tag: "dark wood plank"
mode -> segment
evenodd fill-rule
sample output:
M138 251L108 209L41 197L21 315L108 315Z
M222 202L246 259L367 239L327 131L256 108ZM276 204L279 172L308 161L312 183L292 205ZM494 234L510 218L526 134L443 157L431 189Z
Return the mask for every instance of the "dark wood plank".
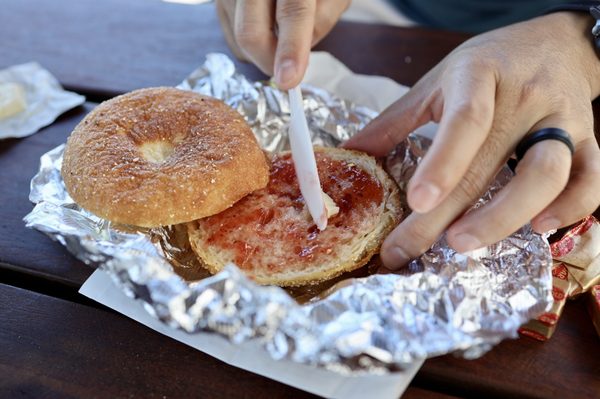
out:
M412 86L422 76L458 45L469 38L467 34L419 28L403 28L380 25L364 24L343 22L338 24L326 38L316 46L314 50L328 51L341 60L352 70L357 73L379 75L391 78L404 85Z
M85 397L94 396L187 397L191 396L226 397L282 397L292 394L296 397L306 397L310 395L245 371L239 370L163 336L123 316L0 284L0 317L4 322L0 334L0 397ZM598 356L598 339L588 329L570 328L571 323L585 315L577 303L571 303L567 308L563 322L552 341L543 344L528 340L512 341L518 345L508 349L509 341L479 360L473 361L458 360L448 356L428 361L413 384L404 397L446 398L451 396L420 388L422 384L460 396L504 397L517 395L527 397L593 398L595 393L600 392L598 362L592 363L581 354L587 351ZM494 355L503 346L522 367L515 367ZM562 341L563 348L559 357L548 348ZM578 340L565 345L565 335ZM511 389L514 385L521 386L518 390Z
M31 397L127 397L162 398L166 397L287 398L310 398L315 396L255 374L233 367L153 331L125 317L106 310L96 309L0 284L0 317L6 324L0 331L0 398ZM451 396L416 387L409 387L403 397L407 399L451 399Z
M0 16L0 37L4 38L0 55L0 68L29 61L37 61L47 68L69 89L99 98L110 96L142 87L166 85L174 86L201 64L208 52L223 52L230 54L221 32L213 4L187 5L168 3L158 0L55 0L48 2L37 0L2 0ZM244 64L239 67L248 76L259 78L264 77L254 66Z
M417 387L410 385L400 398L405 399L450 399L457 398L460 396L455 396L430 390Z
M38 172L40 155L65 142L73 128L95 104L87 103L85 105L69 112L58 119L55 123L32 136L22 139L0 140L0 203L4 205L0 207L0 268L20 271L64 284L77 290L92 272L91 268L76 260L60 245L39 232L26 228L22 219L34 207L28 200L30 179Z
M595 331L589 315L586 311L584 300L568 302L553 337L548 342L540 342L527 338L504 341L483 357L476 360L467 360L446 356L426 361L415 380L416 385L433 386L446 392L468 393L474 397L497 397L578 398L600 398L600 340Z
M53 72L67 88L99 98L108 97L138 88L161 85L175 85L202 63L208 52L223 52L231 55L221 32L213 4L187 5L166 3L159 0L102 0L55 0L51 3L34 0L3 0L0 16L0 37L11 38L4 41L0 61L0 68L19 63L36 60ZM357 72L389 76L405 84L412 84L433 65L460 42L466 39L467 35L422 29L404 29L385 26L341 22L316 49L331 52ZM242 72L252 79L265 78L256 68L248 64L237 63Z
M125 317L111 312L89 307L0 284L0 317L2 324L0 331L0 398L59 397L101 398L128 397L153 398L187 398L196 397L219 398L309 398L315 396L246 371L232 367L203 353L153 331Z

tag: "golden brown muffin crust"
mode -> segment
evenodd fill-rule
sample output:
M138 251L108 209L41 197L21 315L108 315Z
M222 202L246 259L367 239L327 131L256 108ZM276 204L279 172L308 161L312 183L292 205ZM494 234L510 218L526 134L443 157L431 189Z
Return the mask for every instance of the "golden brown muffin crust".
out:
M221 212L249 193L265 186L268 181L268 167L265 157L249 127L241 115L219 100L188 91L171 88L150 88L139 90L114 98L99 105L79 123L68 140L63 160L62 173L67 191L79 205L99 216L115 222L149 227L182 223Z

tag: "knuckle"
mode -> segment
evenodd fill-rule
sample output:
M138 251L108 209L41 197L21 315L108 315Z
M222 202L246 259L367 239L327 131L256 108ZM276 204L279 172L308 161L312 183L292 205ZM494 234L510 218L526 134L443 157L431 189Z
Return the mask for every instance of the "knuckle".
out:
M524 106L530 104L536 103L540 99L542 95L540 86L536 80L531 80L524 83L520 88L518 100L518 106Z
M595 192L588 190L585 194L578 197L577 204L574 204L574 206L582 215L582 217L592 213L600 206L600 199L598 196L598 189L600 189L600 184Z
M588 160L588 164L587 168L590 174L594 176L596 185L600 185L600 181L597 179L600 179L600 152L596 151L594 155ZM598 144L594 143L594 139L592 137L590 140L586 140L588 141L590 146L592 145L596 145Z
M469 45L462 46L454 50L451 55L450 69L446 71L452 75L455 71L466 69L472 74L476 75L484 73L488 73L492 71L496 71L498 67L498 63L495 57L491 56L488 54L482 54L481 49L476 47L474 48Z
M569 113L575 108L573 95L568 91L563 90L545 77L541 76L536 76L525 82L519 87L517 101L517 106L522 107L526 106L539 108L539 104L544 104L546 109L550 112Z
M324 15L319 15L315 23L313 31L313 40L318 40L324 37L329 31L335 23L336 19L332 15L328 14L322 14Z
M235 39L239 46L246 48L255 48L261 45L262 42L264 42L264 38L262 32L258 29L250 24L242 23L239 24L235 24L234 35Z
M474 61L474 65L480 70L485 71L494 70L494 71L498 69L498 62L496 58L492 57L483 57L482 58L480 54L477 54L477 56Z
M488 104L481 101L477 101L469 98L455 105L454 112L455 115L458 119L474 126L487 126L492 118L493 111Z
M393 148L397 145L399 140L396 134L395 135L395 130L385 129L383 130L382 131L382 140L386 143L389 148Z
M580 209L587 214L595 211L600 205L600 182L600 156L590 161L586 175L586 182L584 192L580 193L577 197L578 204L575 205L576 208Z
M500 161L499 153L503 155L502 156L507 158L510 154L510 150L507 146L507 139L510 135L510 128L506 126L494 126L491 132L487 138L485 142L485 146L482 150L482 156L489 160L495 160ZM500 163L496 166L500 168Z
M495 58L491 57L483 57L478 53L471 53L469 60L469 65L471 70L475 73L482 72L486 72L496 70L497 66L498 66Z
M461 180L453 191L451 192L450 197L459 203L463 203L470 202L479 197L486 187L488 182L483 173L479 173L472 168L466 171Z
M425 223L424 221L414 218L405 228L403 234L398 234L394 236L389 244L402 248L411 257L415 257L425 252L437 238L437 234L431 229L431 223ZM410 240L406 238L410 236Z
M569 95L558 95L550 97L551 101L551 106L553 110L567 114L575 114L574 110L575 106L574 107L573 101Z
M562 191L568 181L569 169L565 167L563 157L555 151L544 151L542 154L540 150L534 160L535 164L532 169L547 186L554 191Z
M491 244L499 241L513 233L521 226L527 223L528 218L513 212L505 210L497 211L492 211L484 206L481 208L484 215L480 220L479 233L479 237L483 238L484 244ZM495 226L492 230L484 228L486 226Z
M326 35L336 23L344 12L349 8L351 1L349 0L338 0L337 3L325 2L317 2L313 35L313 41L318 41Z
M241 48L253 50L259 48L266 47L268 43L269 37L268 33L263 28L255 23L252 23L244 21L236 21L234 28L233 34L236 42Z
M277 13L277 20L293 20L304 19L306 16L311 15L312 9L311 2L305 1L286 1L278 4Z

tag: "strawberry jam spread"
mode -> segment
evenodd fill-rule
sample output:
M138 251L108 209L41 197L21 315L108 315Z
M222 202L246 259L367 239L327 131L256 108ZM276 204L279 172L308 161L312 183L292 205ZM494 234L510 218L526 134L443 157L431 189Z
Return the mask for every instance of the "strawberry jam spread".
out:
M273 157L268 186L249 195L224 212L198 221L200 230L205 238L204 242L213 250L223 254L242 269L263 269L267 272L303 268L302 264L318 262L319 258L330 259L340 251L347 251L352 240L363 231L370 231L377 222L383 197L383 187L377 179L360 167L348 161L331 159L324 153L316 152L316 159L322 187L340 209L338 214L329 219L328 226L324 231L319 231L309 215L299 188L292 160L289 154Z

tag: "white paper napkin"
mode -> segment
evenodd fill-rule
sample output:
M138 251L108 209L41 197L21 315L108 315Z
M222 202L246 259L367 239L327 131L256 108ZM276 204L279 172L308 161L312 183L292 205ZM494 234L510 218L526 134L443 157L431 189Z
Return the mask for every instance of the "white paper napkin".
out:
M0 119L0 139L25 137L33 134L43 127L49 125L59 116L66 111L84 103L85 97L75 93L64 90L56 79L50 72L34 62L30 62L0 70L0 83L18 83L24 88L26 99L26 110L5 119Z
M406 388L423 362L416 363L403 372L379 376L368 375L355 377L343 376L334 372L304 365L285 360L275 361L258 345L251 342L235 346L219 336L205 333L191 334L171 328L151 316L145 311L141 302L133 300L125 295L112 281L106 273L97 269L80 289L80 293L137 321L156 331L232 365L267 377L309 392L326 397L354 399L371 398L398 398Z

